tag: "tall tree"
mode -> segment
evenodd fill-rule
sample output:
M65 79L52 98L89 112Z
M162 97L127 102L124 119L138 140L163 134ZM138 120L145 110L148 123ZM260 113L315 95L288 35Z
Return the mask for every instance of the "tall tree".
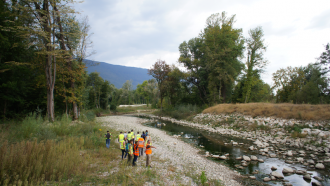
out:
M161 110L162 112L163 104L163 100L167 92L166 89L166 82L168 79L169 74L171 69L170 68L170 67L166 62L159 59L155 63L152 67L153 68L148 69L148 74L152 76L156 79L160 93Z
M264 59L263 55L266 50L265 42L263 37L265 36L261 27L257 27L257 28L249 30L249 37L250 38L246 39L248 55L246 64L247 68L247 80L245 84L243 96L244 100L245 98L245 103L249 102L249 100L251 93L251 88L253 85L253 75L255 70L260 73L266 65L268 61Z

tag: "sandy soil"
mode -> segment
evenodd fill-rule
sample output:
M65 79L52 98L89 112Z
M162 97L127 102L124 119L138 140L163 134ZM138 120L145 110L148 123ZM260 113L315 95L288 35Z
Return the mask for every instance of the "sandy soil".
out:
M153 149L153 156L157 156L161 159L165 160L164 163L159 163L152 161L153 170L161 171L164 175L168 174L168 167L173 167L177 170L179 170L175 172L180 172L184 175L178 175L180 178L180 182L179 180L171 184L178 184L178 182L182 184L186 184L191 183L191 178L189 178L189 172L196 175L201 175L201 172L204 171L208 179L212 179L219 180L225 185L232 186L237 186L242 185L233 179L234 177L239 176L239 174L225 166L207 159L201 155L198 154L199 150L196 148L172 136L166 134L166 132L161 130L149 127L144 126L140 124L148 120L139 118L126 116L109 116L107 117L102 117L98 118L98 121L103 123L104 126L108 126L111 128L124 131L133 129L135 132L148 130L150 135L152 139L152 144L158 149Z

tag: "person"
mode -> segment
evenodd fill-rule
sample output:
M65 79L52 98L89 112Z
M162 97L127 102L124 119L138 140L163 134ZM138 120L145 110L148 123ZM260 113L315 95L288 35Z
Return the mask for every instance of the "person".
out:
M133 141L134 144L135 142L135 136L133 130L132 128L131 133Z
M128 162L127 160L128 165L132 162L133 152L133 140L130 140L128 144Z
M130 131L128 131L127 137L127 140L131 141L130 140L132 139L132 135Z
M127 134L125 130L124 133L124 138L127 138Z
M118 137L118 142L121 143L119 142L124 141L124 136L121 131Z
M148 130L146 130L146 134L145 134L147 138L148 134Z
M139 153L139 157L142 156L143 156L143 149L145 145L144 140L144 139L140 137L138 140Z
M156 150L156 147L152 146L151 147L151 142L149 139L146 146L146 167L151 167L150 162L151 164L151 159L152 149L150 148L155 148Z
M128 140L126 138L125 141L125 154L124 158L126 158L129 152L129 144L130 144Z
M106 147L109 148L110 147L111 137L111 132L110 134L108 130L106 134L105 133L106 143Z
M122 152L122 159L123 161L125 150L125 142L123 139L120 143L119 141L120 145L120 148Z
M145 137L145 132L143 131L141 136L145 141L146 135Z
M137 132L136 139L137 142L141 136L139 133L140 132Z
M133 153L134 157L132 165L135 166L136 166L136 162L139 155L139 151L138 142L137 140L134 145L134 149L133 147L134 152Z

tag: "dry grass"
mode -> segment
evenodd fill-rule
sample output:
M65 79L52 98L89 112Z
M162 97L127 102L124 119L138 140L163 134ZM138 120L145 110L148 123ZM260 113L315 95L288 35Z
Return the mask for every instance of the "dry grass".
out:
M227 114L236 113L240 113L246 115L250 115L253 117L260 116L271 117L271 116L280 118L289 119L315 120L330 120L330 105L323 104L323 105L298 104L294 104L284 103L280 104L266 103L249 103L247 104L221 104L205 109L202 113L220 114L224 113Z

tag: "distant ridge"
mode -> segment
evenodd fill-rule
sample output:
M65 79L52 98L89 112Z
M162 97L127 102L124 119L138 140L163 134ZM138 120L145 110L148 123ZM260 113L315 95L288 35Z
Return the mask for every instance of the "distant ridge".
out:
M133 89L136 89L136 86L143 83L143 81L148 80L153 78L153 77L147 74L148 70L143 68L131 67L124 66L111 64L103 62L94 61L92 62L99 63L99 65L93 66L88 66L87 64L87 70L89 75L92 72L98 72L100 75L104 80L108 80L111 84L114 84L116 88L121 88L124 83L128 80L132 80L132 83ZM92 60L87 60L90 61Z

